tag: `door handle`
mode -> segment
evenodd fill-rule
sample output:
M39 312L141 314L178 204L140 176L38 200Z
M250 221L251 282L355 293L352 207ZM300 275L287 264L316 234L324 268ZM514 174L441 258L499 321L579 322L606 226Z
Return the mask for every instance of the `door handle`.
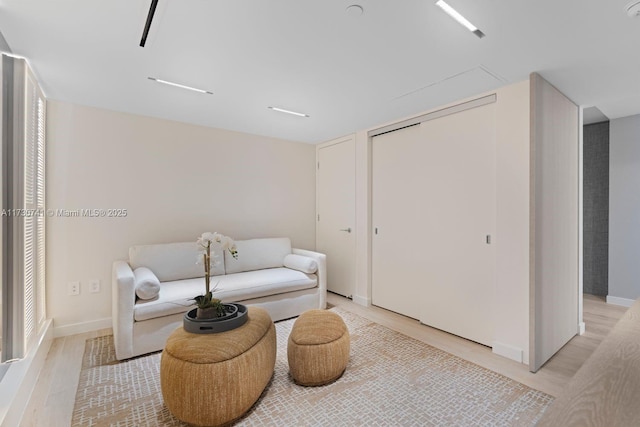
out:
M341 229L338 231L344 231L348 233L351 233L351 229L350 227L346 229Z

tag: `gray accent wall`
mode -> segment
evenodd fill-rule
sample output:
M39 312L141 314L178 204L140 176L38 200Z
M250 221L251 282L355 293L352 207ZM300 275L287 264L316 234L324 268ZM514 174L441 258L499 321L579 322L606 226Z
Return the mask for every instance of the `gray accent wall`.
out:
M609 291L608 296L633 300L640 297L640 114L610 121L610 175L609 198L609 270L608 279Z
M608 281L609 197L609 121L593 124L584 126L583 137L583 287L584 293L603 296L608 295Z

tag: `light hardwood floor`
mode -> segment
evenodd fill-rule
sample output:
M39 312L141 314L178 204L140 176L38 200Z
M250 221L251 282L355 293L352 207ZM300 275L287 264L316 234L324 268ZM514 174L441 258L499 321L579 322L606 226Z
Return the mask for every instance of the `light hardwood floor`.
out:
M363 307L334 294L328 294L329 303L360 315L368 319L513 379L534 388L552 395L557 395L625 312L627 308L606 304L603 298L585 295L584 300L584 320L586 324L586 334L575 337L535 374L530 373L527 366L493 354L489 348L421 324L415 320L377 307ZM110 328L98 331L55 339L52 345L23 418L22 426L70 426L75 397L86 340L94 337L111 334Z

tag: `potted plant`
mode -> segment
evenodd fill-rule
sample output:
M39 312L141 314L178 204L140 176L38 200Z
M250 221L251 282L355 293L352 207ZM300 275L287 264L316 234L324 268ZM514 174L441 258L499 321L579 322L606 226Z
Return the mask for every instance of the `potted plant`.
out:
M231 238L216 232L205 232L198 238L197 242L203 249L202 253L198 254L198 258L197 263L204 263L205 279L205 294L197 296L193 298L197 307L196 315L196 319L207 319L224 318L225 316L232 315L237 308L233 305L222 303L220 299L214 298L213 294L217 287L217 283L212 290L210 285L211 275L211 270L215 263L216 254L212 255L212 243L219 243L222 247L223 251L228 251L237 260L238 254L235 243Z

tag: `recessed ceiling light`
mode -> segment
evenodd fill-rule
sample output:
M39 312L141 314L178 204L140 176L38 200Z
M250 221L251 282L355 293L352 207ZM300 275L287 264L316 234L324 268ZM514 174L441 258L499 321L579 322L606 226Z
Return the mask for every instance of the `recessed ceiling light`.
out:
M149 80L151 80L164 84L176 87L193 91L201 93L213 95L213 92L208 91L176 83L152 77L148 77Z
M297 112L280 108L271 106L270 106L266 108L268 108L272 110L280 112L294 115L302 117L310 117L308 114L302 113Z
M439 0L435 3L438 6L450 16L473 33L478 37L481 38L486 35L476 27L469 21L457 11L449 5L443 0Z

